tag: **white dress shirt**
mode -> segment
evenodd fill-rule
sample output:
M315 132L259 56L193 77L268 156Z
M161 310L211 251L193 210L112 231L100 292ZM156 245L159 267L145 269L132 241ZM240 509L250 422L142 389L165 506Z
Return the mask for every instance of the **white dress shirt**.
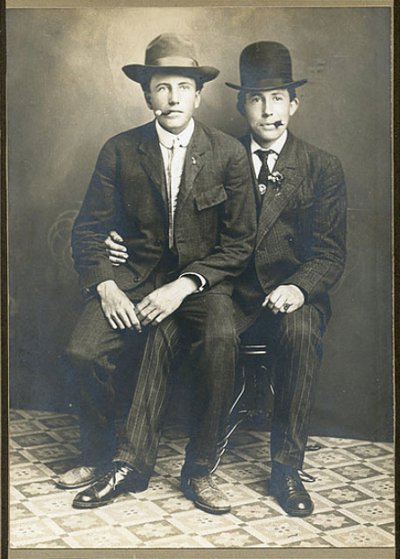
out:
M264 148L257 143L255 139L251 136L251 141L250 148L251 150L253 167L255 172L255 176L258 177L262 164L260 158L255 151L260 150L267 151L267 149L272 150L277 153L269 154L268 156L267 163L270 173L272 173L277 160L279 155L282 150L287 139L287 130L285 130L281 136L268 148Z
M180 134L172 134L161 126L156 119L155 124L163 159L164 169L166 179L168 200L169 218L169 248L172 249L174 245L174 219L180 185L182 177L187 148L193 134L195 125L192 118L185 129ZM185 273L179 277L190 276L195 276L200 282L198 292L203 291L207 283L206 279L198 273Z
M194 121L192 118L185 129L179 134L173 134L166 130L156 121L156 129L163 159L167 188L169 212L169 248L173 248L174 240L173 236L174 230L174 218L182 175L183 171L187 147L191 139L194 129Z

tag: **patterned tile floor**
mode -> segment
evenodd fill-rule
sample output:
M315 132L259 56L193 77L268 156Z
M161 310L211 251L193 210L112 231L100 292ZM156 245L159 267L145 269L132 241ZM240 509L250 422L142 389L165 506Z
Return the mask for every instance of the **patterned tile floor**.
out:
M313 437L309 443L319 443L321 450L306 453L305 471L317 477L316 482L308 485L315 504L315 513L304 520L286 516L272 498L265 494L265 481L269 473L268 432L237 430L231 439L230 445L216 474L221 487L230 497L233 506L232 513L221 516L209 515L197 509L179 492L178 479L186 439L182 431L168 427L164 434L155 473L146 492L121 496L111 505L90 511L75 510L70 506L76 491L60 491L53 483L58 474L73 465L79 455L77 447L78 432L76 418L71 415L12 409L10 416L10 548L135 548L294 547L394 547L394 515L393 444L321 437Z

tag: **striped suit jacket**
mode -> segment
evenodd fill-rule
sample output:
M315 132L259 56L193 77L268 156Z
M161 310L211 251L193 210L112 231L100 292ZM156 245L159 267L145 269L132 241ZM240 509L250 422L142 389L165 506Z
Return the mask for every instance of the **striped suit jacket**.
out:
M280 284L294 284L301 288L308 302L316 306L328 320L331 312L328 291L339 279L343 273L345 261L346 213L346 196L343 170L338 158L299 139L289 132L287 140L273 170L280 172L283 177L280 187L274 188L269 186L262 201L256 186L257 182L253 171L253 181L259 209L258 226L255 251L251 260L245 271L236 283L234 297L236 304L238 326L242 331L254 321L260 311L260 304L266 295ZM250 139L248 135L241 139L251 161Z

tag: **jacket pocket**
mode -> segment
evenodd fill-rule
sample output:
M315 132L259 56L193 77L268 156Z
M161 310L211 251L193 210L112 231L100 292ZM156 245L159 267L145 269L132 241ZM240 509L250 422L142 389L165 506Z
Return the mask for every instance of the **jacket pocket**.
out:
M198 211L223 203L227 198L227 194L222 184L219 184L211 189L200 192L196 194L194 198L196 207Z

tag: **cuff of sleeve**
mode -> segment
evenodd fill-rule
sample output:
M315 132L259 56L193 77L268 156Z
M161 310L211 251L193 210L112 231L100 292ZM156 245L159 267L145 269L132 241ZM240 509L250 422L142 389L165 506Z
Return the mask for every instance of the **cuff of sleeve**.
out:
M208 284L207 280L201 275L194 272L188 272L180 275L179 278L187 276L190 277L195 277L198 281L199 282L198 289L194 292L196 293L200 293L204 291Z

